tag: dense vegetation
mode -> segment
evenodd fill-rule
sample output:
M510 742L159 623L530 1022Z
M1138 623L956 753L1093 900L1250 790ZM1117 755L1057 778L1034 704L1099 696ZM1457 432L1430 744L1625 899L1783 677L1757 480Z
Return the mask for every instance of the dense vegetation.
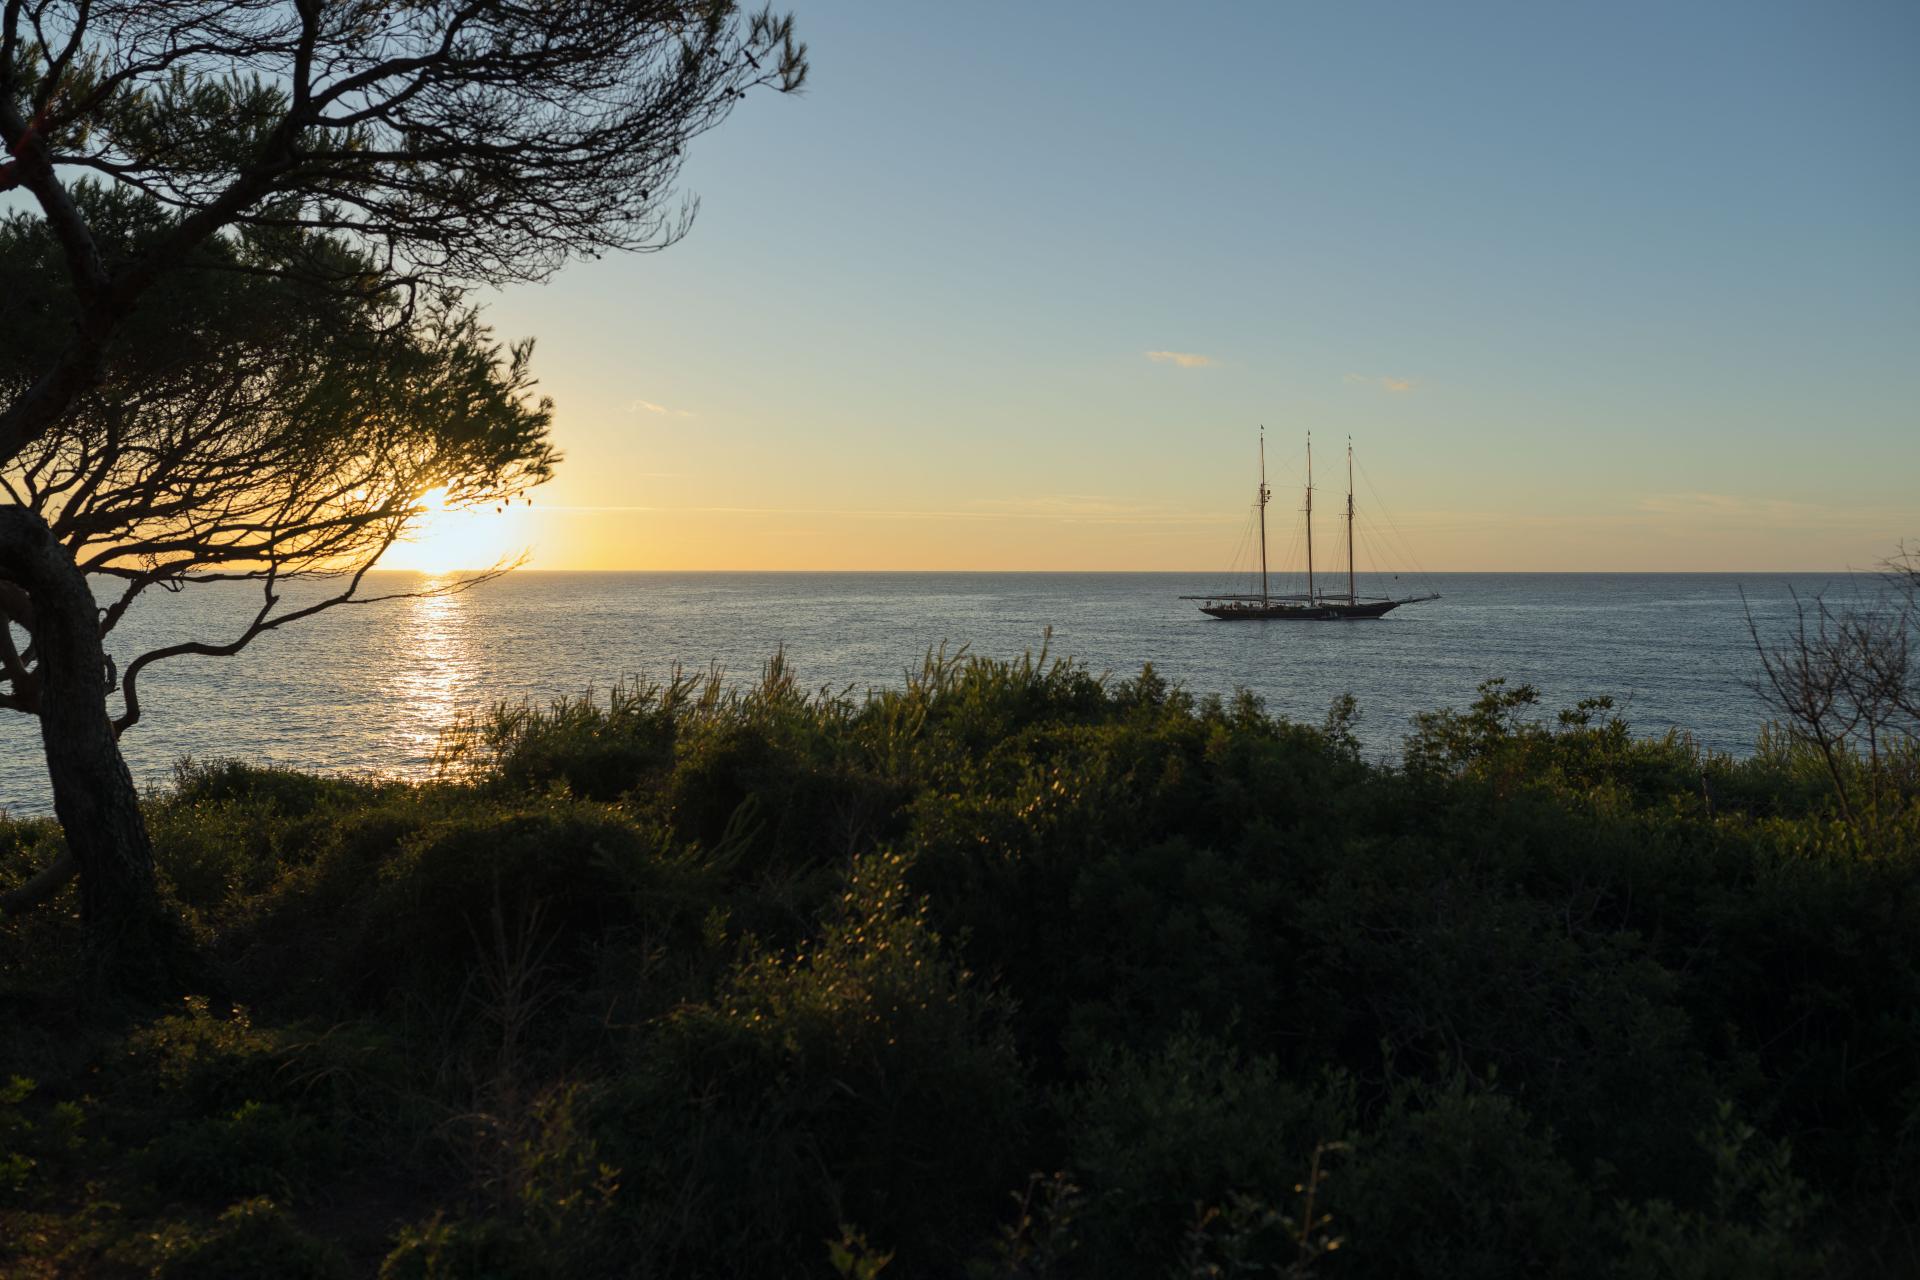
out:
M231 763L191 766L147 810L165 886L187 929L140 997L95 990L70 905L0 925L0 1272L24 1275L503 1277L616 1275L1756 1277L1920 1272L1920 817L1911 751L1880 759L1891 802L1867 824L1837 816L1826 766L1777 736L1739 762L1702 753L1683 738L1636 739L1603 702L1545 717L1528 689L1489 684L1474 708L1425 716L1396 765L1363 761L1345 703L1316 728L1275 721L1252 698L1195 700L1152 674L1111 682L1068 664L934 659L904 689L861 699L804 692L779 660L745 693L693 677L540 710L508 708L448 736L444 781L422 786L310 776ZM48 821L0 821L0 890L46 864L60 835Z

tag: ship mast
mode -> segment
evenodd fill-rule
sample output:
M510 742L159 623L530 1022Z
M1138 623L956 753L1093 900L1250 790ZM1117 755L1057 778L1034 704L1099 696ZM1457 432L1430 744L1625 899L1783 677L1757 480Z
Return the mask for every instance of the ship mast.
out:
M1353 482L1353 454L1350 436L1347 451L1348 486L1347 505L1347 536L1349 595L1348 602L1350 606L1356 604L1354 553L1354 505Z
M1305 495L1306 556L1307 564L1307 598L1310 605L1314 600L1312 522L1312 494L1313 490L1311 470L1311 434L1309 430L1307 442L1306 468L1307 472Z
M1257 502L1259 511L1261 550L1261 602L1264 609L1268 603L1268 570L1266 534L1265 509L1270 497L1270 491L1266 485L1264 471L1264 426L1260 432L1260 480Z

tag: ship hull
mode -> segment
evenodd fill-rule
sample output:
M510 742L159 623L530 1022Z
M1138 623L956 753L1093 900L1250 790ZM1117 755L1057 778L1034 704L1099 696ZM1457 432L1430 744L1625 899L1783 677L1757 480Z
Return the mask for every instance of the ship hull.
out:
M1378 618L1405 602L1394 600L1352 603L1336 602L1320 602L1312 604L1297 602L1259 604L1255 602L1201 605L1201 611L1219 620L1352 621Z

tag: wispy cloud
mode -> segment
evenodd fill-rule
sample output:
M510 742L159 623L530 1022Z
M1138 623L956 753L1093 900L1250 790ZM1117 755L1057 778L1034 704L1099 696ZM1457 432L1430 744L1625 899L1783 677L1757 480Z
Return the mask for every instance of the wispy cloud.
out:
M979 499L974 505L981 509L971 514L979 517L1050 520L1065 523L1130 524L1192 523L1195 513L1179 511L1163 503L1141 503L1093 495L1054 494L1008 499Z
M1645 495L1638 504L1641 510L1654 513L1716 516L1756 514L1757 500L1744 496L1703 492L1687 492Z
M1352 385L1373 385L1389 393L1402 394L1415 390L1418 385L1415 379L1385 375L1370 375L1354 373L1349 373L1343 376L1343 382Z
M1699 521L1779 528L1792 527L1803 528L1877 523L1886 513L1862 507L1840 508L1786 499L1696 491L1647 495L1640 500L1639 509L1644 512Z
M1171 364L1181 368L1201 368L1215 366L1218 362L1209 356L1202 354L1164 350L1154 350L1143 353L1153 363Z
M644 399L634 399L629 406L629 412L642 413L686 418L697 416L692 411L667 407Z

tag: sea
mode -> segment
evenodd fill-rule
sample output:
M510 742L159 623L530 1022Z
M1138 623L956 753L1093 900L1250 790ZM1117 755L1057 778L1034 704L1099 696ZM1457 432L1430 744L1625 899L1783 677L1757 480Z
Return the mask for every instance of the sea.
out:
M1405 606L1377 622L1216 622L1180 595L1218 588L1212 576L1168 573L576 573L521 570L456 595L429 595L335 609L262 636L236 657L180 657L148 666L139 683L143 714L121 745L142 788L166 787L178 761L229 758L310 770L416 778L428 776L439 735L460 715L500 703L598 695L620 681L719 666L729 680L754 681L777 650L809 687L855 692L899 685L931 650L1007 659L1043 651L1119 680L1147 665L1197 695L1252 690L1273 714L1318 724L1335 697L1350 692L1360 704L1359 738L1370 757L1396 759L1417 713L1469 704L1485 679L1536 685L1545 715L1589 696L1609 695L1637 734L1687 733L1711 751L1750 753L1768 715L1753 685L1759 671L1749 619L1763 637L1784 634L1798 600L1855 598L1874 589L1871 576L1838 574L1431 574L1419 584L1442 598ZM220 642L239 632L260 602L257 587L221 583L144 599L107 641L121 668L140 651L186 639ZM52 811L36 721L0 710L0 806L19 816ZM429 583L414 574L373 573L370 594L404 594Z

